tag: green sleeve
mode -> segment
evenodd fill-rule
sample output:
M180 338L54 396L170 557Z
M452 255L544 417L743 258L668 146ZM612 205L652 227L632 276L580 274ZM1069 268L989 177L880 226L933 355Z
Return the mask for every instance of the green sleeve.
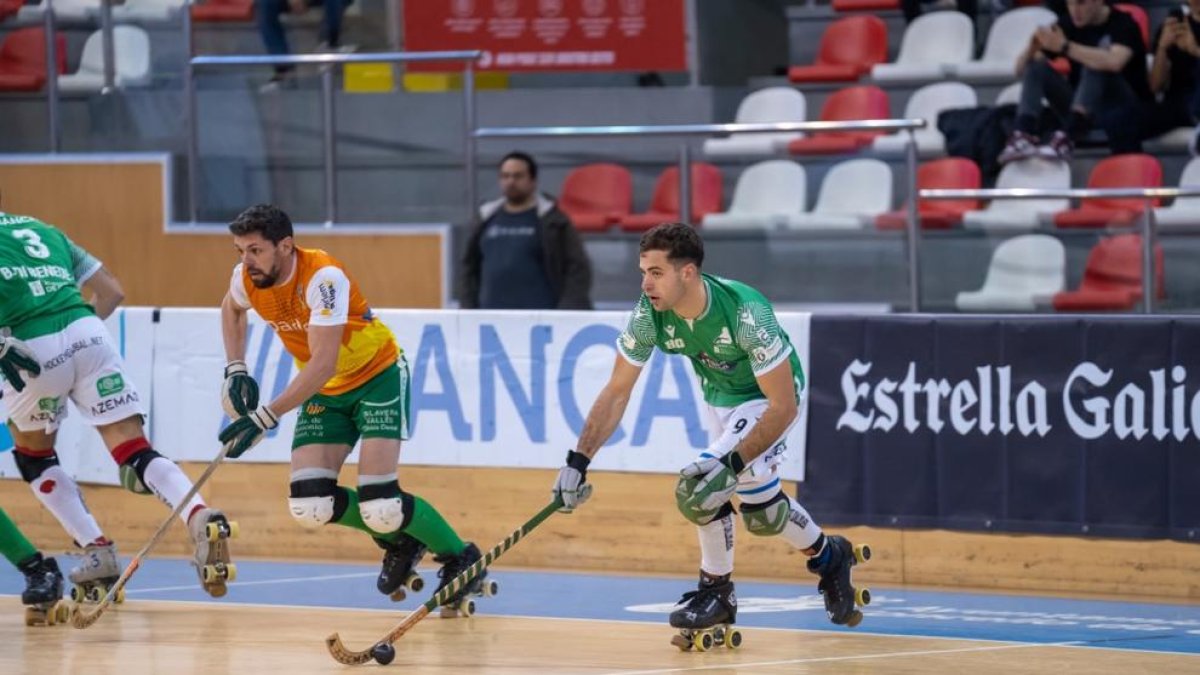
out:
M617 349L627 360L636 365L643 365L649 360L656 344L656 331L648 298L643 295L631 315L625 329L620 335L617 341Z
M102 263L84 249L76 244L64 235L70 251L71 257L72 272L77 284L82 285L102 267Z
M786 340L769 303L758 300L751 300L744 303L739 310L739 319L735 339L739 347L748 354L753 372L756 377L768 372L791 355L791 348Z

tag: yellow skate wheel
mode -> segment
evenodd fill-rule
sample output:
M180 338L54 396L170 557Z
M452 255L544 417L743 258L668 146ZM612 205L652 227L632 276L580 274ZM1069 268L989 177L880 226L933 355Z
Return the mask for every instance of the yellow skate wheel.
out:
M858 626L862 621L864 616L860 611L855 611L848 620L846 624L849 627L853 628Z
M869 589L864 587L865 588L859 588L855 590L855 603L859 606L865 606L870 604L871 600L871 594Z
M730 628L726 632L724 638L724 643L725 647L732 650L740 647L742 643L742 634L739 630Z
M712 633L708 631L702 631L695 634L692 639L693 648L697 651L701 652L705 652L712 648L714 641Z
M677 634L671 638L671 644L675 646L682 651L686 652L691 649L691 642L683 634Z
M206 537L209 542L214 542L221 538L221 529L217 522L210 522L206 524Z
M499 588L498 582L491 580L486 582L485 582L482 588L482 594L486 597L498 596Z
M202 569L202 578L205 584L209 584L218 580L219 576L214 565L205 565Z
M235 538L239 536L240 531L240 527L237 521L228 521L229 533L229 538Z
M103 599L105 592L101 586L91 586L87 588L86 595L87 602L98 603Z
M65 623L69 620L71 612L71 608L69 604L60 600L55 606L54 610L56 614L57 621L60 623Z
M423 590L425 583L422 577L415 573L412 573L406 580L405 584L402 588L406 587L415 593Z
M83 603L86 598L86 592L81 586L72 586L70 593L71 600L77 603Z
M44 625L45 621L44 615L34 607L26 607L25 614L25 626L33 626Z
M236 564L232 563L227 563L225 566L225 580L229 582L235 581L237 577L237 569Z
M858 563L864 563L871 559L871 550L869 545L863 544L854 547L854 557Z

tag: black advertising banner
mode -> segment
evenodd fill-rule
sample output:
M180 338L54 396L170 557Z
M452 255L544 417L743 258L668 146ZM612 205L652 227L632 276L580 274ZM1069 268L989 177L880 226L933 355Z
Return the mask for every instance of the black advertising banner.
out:
M809 368L811 378L806 480L801 489L802 501L822 522L1194 540L1200 532L1200 319L1144 317L813 317Z

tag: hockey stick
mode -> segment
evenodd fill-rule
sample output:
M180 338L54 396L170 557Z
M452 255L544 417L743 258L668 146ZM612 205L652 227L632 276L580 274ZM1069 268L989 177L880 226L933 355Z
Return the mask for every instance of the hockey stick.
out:
M151 549L156 546L166 531L226 457L232 444L226 444L172 511L168 518L164 520L152 537L130 561L120 576L94 610L85 613L78 604L72 611L71 622L76 629L84 629L92 626L107 609L139 567L142 561Z
M358 651L347 649L336 632L325 639L330 655L340 663L347 665L361 665L373 659L386 666L394 657L393 644L434 609L448 601L450 597L462 590L469 583L477 578L487 566L506 552L562 506L561 497L556 496L554 501L517 529L449 583L376 643L366 650Z

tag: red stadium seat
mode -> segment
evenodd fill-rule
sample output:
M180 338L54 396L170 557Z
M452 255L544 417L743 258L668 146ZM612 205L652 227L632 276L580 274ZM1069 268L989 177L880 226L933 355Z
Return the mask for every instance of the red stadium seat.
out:
M1091 172L1088 182L1088 188L1157 187L1162 186L1162 168L1156 158L1146 154L1124 154L1109 157L1098 163ZM1129 225L1142 213L1147 204L1147 200L1138 198L1095 198L1082 200L1080 207L1066 210L1055 214L1054 222L1058 227L1071 228L1098 228L1113 225ZM1159 206L1161 199L1148 200L1152 206Z
M201 22L243 22L252 20L254 15L254 7L253 0L206 0L201 4L195 4L191 6L193 20Z
M44 30L38 26L16 30L8 33L0 47L0 91L38 91L44 86L46 79L46 47ZM57 53L57 74L66 74L66 41L62 32L56 35Z
M962 158L946 158L925 163L918 168L918 189L978 189L981 184L981 174L977 165L971 160ZM950 229L958 225L966 212L980 208L980 201L975 199L957 200L918 200L918 217L922 229ZM876 227L884 230L905 229L907 221L907 202L902 209L876 216Z
M1134 308L1140 300L1143 292L1142 257L1142 240L1139 235L1125 234L1101 240L1093 248L1089 255L1083 278L1078 290L1062 292L1054 296L1053 305L1058 311L1070 311L1128 310ZM1160 299L1165 298L1165 283L1162 248L1156 245L1154 255L1156 296Z
M679 180L678 167L673 166L663 171L657 180L649 210L643 213L626 216L620 223L621 229L627 231L645 231L662 222L680 221ZM717 167L706 163L693 163L691 167L691 196L692 224L698 224L705 215L721 211L723 186L721 173Z
M822 82L855 81L869 72L872 65L887 61L887 25L877 16L863 15L839 19L828 26L822 36L814 65L792 66L787 74L792 82Z
M1144 45L1146 49L1150 49L1150 21L1145 9L1137 5L1129 3L1115 3L1113 7L1130 15L1139 26L1143 39Z
M832 7L836 12L869 12L893 10L898 10L900 6L899 0L833 0Z
M624 166L608 163L596 163L582 166L572 170L564 180L558 205L570 218L579 231L604 231L630 214L632 210L632 181L630 173Z
M830 96L822 107L820 121L846 121L876 119L887 119L891 117L889 101L886 93L879 87L868 85L841 89ZM871 144L874 138L889 132L859 131L845 131L816 134L792 141L788 145L788 151L793 154L838 154L852 152Z
M24 0L0 0L0 21L3 21L16 14L24 4Z

